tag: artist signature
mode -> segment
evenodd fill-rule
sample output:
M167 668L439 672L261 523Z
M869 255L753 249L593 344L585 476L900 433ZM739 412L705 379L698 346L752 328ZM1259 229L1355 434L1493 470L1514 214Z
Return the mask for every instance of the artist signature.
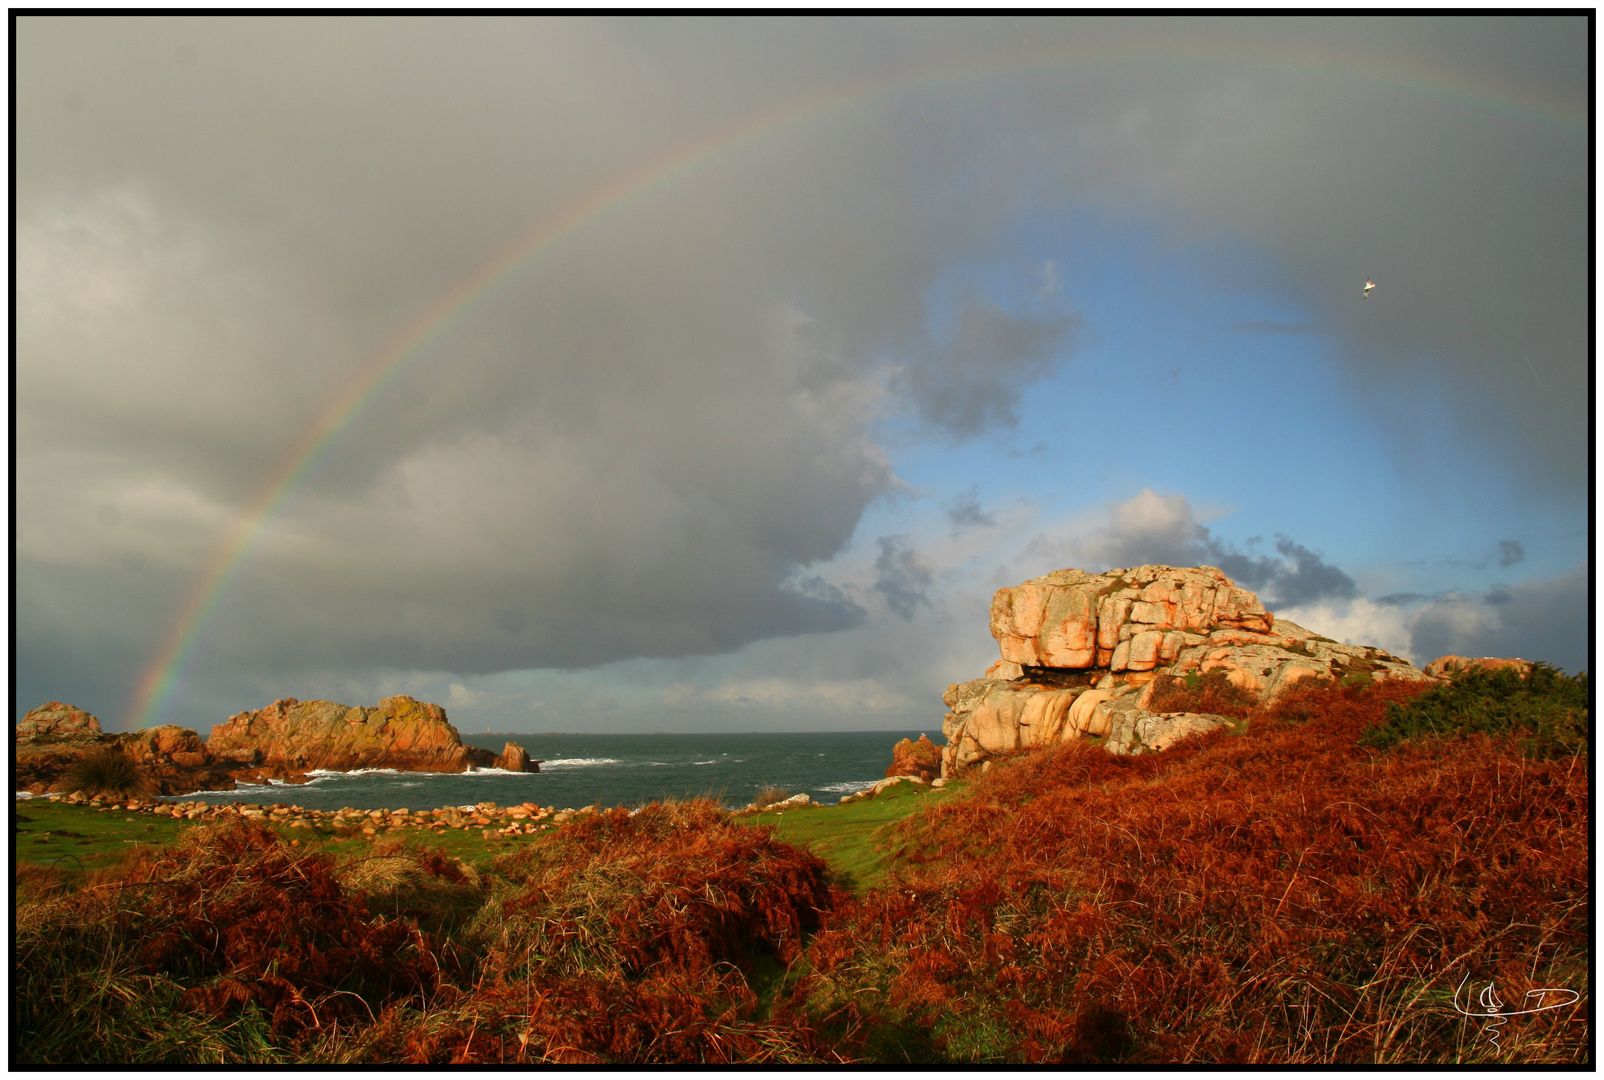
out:
M1470 979L1468 974L1455 991L1454 1004L1456 1011L1468 1017L1486 1018L1490 1021L1482 1029L1495 1048L1501 1049L1499 1028L1508 1022L1509 1017L1546 1011L1574 1003L1580 999L1579 992L1565 988L1547 988L1526 990L1524 1002L1528 1007L1514 1010L1507 1009L1494 983L1489 982L1477 995L1473 988L1462 1006L1461 995ZM1480 1011L1473 1011L1469 1006L1480 1004ZM1560 1000L1551 1000L1548 995L1560 995Z

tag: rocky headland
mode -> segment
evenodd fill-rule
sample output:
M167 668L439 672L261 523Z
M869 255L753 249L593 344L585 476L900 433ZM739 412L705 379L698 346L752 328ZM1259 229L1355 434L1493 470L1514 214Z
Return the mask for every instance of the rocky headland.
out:
M1111 753L1132 754L1164 749L1181 739L1235 723L1226 716L1153 711L1154 693L1169 678L1214 676L1260 701L1268 701L1305 679L1432 680L1437 671L1428 674L1383 649L1343 644L1268 613L1253 592L1239 587L1217 568L1146 565L1094 574L1076 569L1063 569L995 592L990 615L991 634L999 641L1000 658L979 678L947 687L940 773L949 778L997 757L1033 747L1082 738L1098 739ZM1446 657L1433 663L1445 673L1465 658Z
M271 779L303 783L311 770L391 769L426 772L462 772L479 766L533 772L540 766L522 747L509 741L501 754L464 744L441 706L400 695L383 699L376 708L284 698L260 710L241 713L214 727L204 742L194 730L168 725L120 734L103 732L97 717L67 704L52 701L32 711L16 726L15 789L39 794L72 790L77 765L89 756L108 749L118 750L132 762L148 794L177 795L203 790L232 790L240 783L260 783Z

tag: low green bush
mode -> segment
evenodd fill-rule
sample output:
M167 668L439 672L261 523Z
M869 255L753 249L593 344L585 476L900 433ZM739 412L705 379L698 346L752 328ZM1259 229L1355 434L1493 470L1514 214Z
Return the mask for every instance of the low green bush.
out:
M1543 759L1588 752L1589 689L1587 673L1570 676L1547 664L1538 663L1524 676L1513 668L1465 671L1447 685L1435 687L1405 703L1389 705L1384 722L1362 736L1362 745L1386 749L1405 740L1473 734L1520 734L1526 754Z

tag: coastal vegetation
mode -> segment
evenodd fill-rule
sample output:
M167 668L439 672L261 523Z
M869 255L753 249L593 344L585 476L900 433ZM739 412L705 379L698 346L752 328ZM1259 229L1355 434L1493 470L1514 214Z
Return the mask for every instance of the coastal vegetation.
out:
M848 805L735 816L702 799L593 812L534 836L458 831L324 834L263 820L202 823L36 801L18 805L13 1050L15 1064L572 1063L901 1063L1584 1064L1590 1052L1587 681L1538 667L1531 674L1467 673L1440 689L1396 681L1305 681L1263 706L1236 701L1217 679L1163 686L1166 709L1217 709L1248 721L1150 755L1115 756L1087 739L1026 752L937 790L906 783ZM1467 1018L1487 986L1508 1016Z

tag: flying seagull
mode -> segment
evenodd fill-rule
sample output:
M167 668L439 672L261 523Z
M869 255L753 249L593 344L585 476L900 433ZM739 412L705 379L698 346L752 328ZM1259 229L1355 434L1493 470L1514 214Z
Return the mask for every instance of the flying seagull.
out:
M1371 290L1376 287L1376 283L1375 283L1367 277L1363 290L1363 298L1368 298L1368 295Z

